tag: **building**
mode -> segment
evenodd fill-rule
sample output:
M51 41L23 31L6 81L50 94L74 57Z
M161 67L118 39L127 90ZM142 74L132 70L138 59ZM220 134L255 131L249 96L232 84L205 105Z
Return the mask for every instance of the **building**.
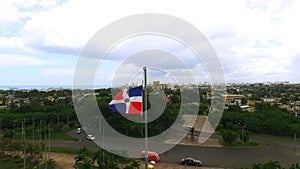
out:
M242 101L242 99L246 98L245 97L244 95L229 95L231 94L227 95L226 93L225 98L225 103L228 104L232 104L241 105Z
M153 81L153 89L157 90L161 90L162 88L162 84L160 84L160 81Z

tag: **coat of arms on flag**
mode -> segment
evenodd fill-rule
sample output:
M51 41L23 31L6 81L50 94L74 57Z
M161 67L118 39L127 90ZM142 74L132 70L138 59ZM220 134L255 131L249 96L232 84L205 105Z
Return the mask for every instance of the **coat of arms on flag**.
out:
M124 113L129 114L134 114L142 116L142 96L143 90L142 86L138 86L138 87L127 89L121 90L112 100L109 104L109 108L114 112Z

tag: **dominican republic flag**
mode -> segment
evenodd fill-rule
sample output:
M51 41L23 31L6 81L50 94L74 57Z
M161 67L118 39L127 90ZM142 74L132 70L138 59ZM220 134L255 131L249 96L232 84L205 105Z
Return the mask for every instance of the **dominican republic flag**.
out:
M142 94L143 90L142 86L138 86L138 87L127 89L121 90L112 100L109 104L109 108L114 112L124 113L129 114L134 114L142 116Z

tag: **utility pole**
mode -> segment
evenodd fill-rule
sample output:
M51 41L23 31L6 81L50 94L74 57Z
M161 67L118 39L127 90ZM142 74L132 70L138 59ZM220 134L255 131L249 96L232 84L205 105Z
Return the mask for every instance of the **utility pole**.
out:
M14 119L13 122L13 131L12 140L14 140L15 130L15 123L18 121Z
M42 141L42 122L40 119L40 122L39 127L40 125L39 130L40 134L39 132L40 135L39 140L39 151L42 156L42 149L41 145ZM41 168L41 162L39 165L39 169Z
M0 119L0 142L2 139L3 132L2 129L2 119Z
M33 133L32 137L33 143L34 144L35 135L34 131L35 133L34 124L35 126L34 122L34 118L33 116L32 123L32 133Z
M45 146L44 149L45 147L45 153L44 151L45 155L45 168L47 169L48 168L47 163L47 129L46 125L47 127L46 122L45 120L44 125L44 129L45 133L44 131L45 135L44 133L45 144L44 142Z
M242 133L243 145L245 144L244 139L243 131L244 127L242 125Z
M241 127L242 131L241 129L242 139L243 145L245 145L244 136L244 128L246 128L246 126L241 124L242 123L238 123Z
M296 141L297 135L295 131L294 136L294 145L295 145L294 150L295 154L297 152L296 143ZM295 118L297 118L297 112L295 110Z
M50 122L48 125L48 160L50 160Z
M148 169L148 128L147 111L147 71L146 67L143 68L144 72L144 100L143 104L144 110L144 115L145 131L145 156L144 154L145 160L145 169Z
M25 131L26 127L25 129L26 123L25 117L24 120L24 143L26 139L26 129Z
M24 120L22 122L22 141L24 146L23 155L23 169L27 168L26 167L26 153L25 138L25 117Z
M67 111L67 119L68 129L70 127L69 122L69 113Z

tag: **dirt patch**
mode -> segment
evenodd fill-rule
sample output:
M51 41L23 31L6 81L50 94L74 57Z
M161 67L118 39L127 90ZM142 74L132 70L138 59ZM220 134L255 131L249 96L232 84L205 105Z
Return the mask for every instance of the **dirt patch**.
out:
M75 163L75 155L66 154L62 153L50 153L50 158L54 160L55 162L55 169L74 169L74 167L73 167Z

